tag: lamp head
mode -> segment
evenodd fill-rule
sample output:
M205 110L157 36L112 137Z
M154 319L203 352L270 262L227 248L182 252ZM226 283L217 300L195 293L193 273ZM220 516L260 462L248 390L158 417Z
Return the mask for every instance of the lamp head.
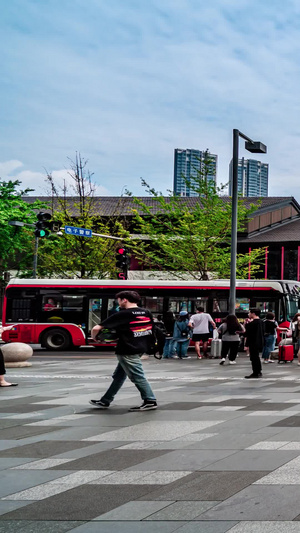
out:
M245 144L245 149L252 153L267 153L267 146L262 143L258 141L250 142L251 141L246 141Z

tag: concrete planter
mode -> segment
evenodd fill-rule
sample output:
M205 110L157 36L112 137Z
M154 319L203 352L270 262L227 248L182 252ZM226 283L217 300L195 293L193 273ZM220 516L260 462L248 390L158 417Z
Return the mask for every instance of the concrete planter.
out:
M14 343L10 343L2 345L1 346L6 368L25 367L32 366L32 363L27 360L32 357L33 352L32 348L28 344L17 342Z

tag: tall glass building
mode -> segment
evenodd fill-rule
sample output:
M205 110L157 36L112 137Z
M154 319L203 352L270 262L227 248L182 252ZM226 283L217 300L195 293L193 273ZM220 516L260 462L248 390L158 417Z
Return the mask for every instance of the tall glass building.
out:
M199 194L188 186L184 178L186 178L190 181L192 186L194 180L199 176L199 171L203 178L206 173L206 177L209 181L213 181L216 185L217 165L217 155L208 153L210 152L191 149L175 149L174 154L174 175L173 190L175 195L191 197L194 196L199 196ZM208 158L209 160L208 171L204 161Z
M249 197L253 196L260 197L268 197L268 174L269 168L268 164L256 160L243 158L239 159L238 168L238 193L245 197ZM229 194L231 197L232 191L231 181L232 173L232 160L229 167Z

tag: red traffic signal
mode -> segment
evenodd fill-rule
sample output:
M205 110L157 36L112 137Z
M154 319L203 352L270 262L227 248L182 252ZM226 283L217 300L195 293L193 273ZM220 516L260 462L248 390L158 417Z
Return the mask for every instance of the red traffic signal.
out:
M128 261L127 252L126 248L121 247L116 250L116 265L117 269L122 270L120 271L125 272L127 271Z

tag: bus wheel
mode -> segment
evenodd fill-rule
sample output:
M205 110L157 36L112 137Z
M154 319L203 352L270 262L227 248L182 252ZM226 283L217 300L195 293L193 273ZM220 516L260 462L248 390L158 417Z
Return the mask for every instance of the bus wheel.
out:
M65 330L61 328L53 329L48 331L47 330L43 336L42 343L48 350L67 350L70 346L70 339L69 335Z

